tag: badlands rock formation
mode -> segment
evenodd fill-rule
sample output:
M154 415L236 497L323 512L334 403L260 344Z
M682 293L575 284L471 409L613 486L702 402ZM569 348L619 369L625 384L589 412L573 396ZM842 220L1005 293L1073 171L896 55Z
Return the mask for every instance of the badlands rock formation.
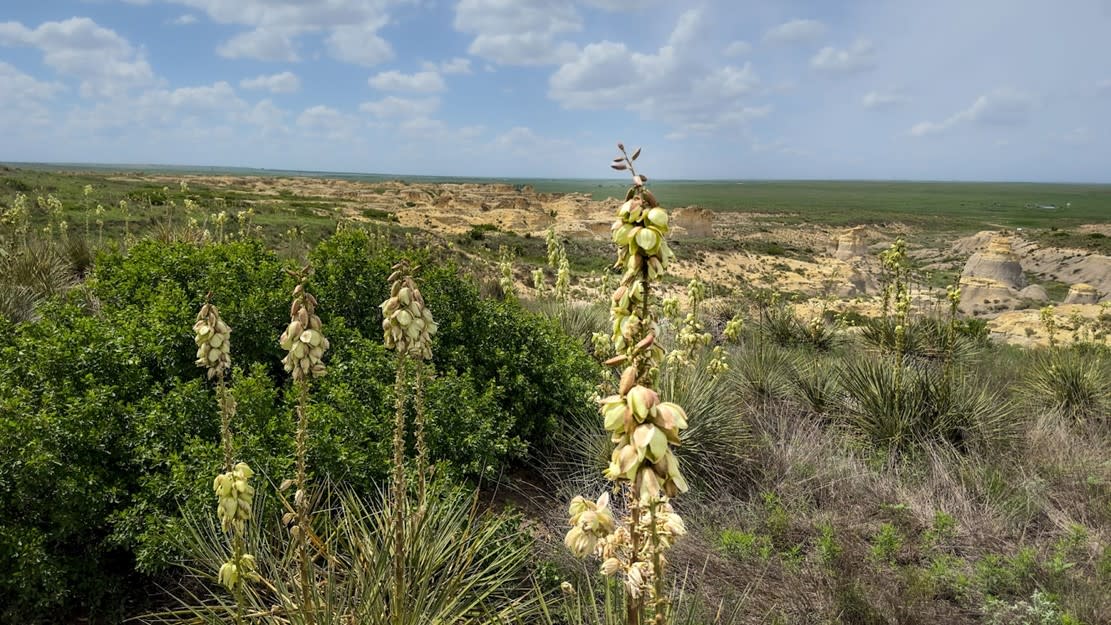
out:
M1041 285L1030 285L1019 291L1019 297L1039 303L1048 301L1049 297L1047 291Z
M1084 283L1078 283L1071 286L1063 303L1066 304L1097 304L1099 301L1099 292L1091 285Z
M962 311L969 314L988 314L1017 308L1021 306L1019 290L1027 286L1022 267L1017 256L1012 249L1012 238L1006 235L998 234L991 238L986 250L972 254L965 266L960 281L962 291L961 306Z
M673 235L677 237L710 238L714 236L714 226L715 216L713 211L699 207L678 208L672 213L671 220Z
M839 260L848 261L855 258L865 257L870 254L867 242L865 238L865 226L856 226L846 231L838 236L836 249L833 256Z

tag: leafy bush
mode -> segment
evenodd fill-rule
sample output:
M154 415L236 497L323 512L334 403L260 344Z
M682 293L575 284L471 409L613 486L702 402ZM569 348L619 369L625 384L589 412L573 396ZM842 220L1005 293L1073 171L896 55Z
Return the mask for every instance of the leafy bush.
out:
M587 404L600 374L597 366L578 339L566 336L555 322L525 311L516 300L496 301L481 298L475 285L459 277L459 271L451 262L435 261L425 253L415 253L414 264L423 265L420 275L421 290L440 327L432 349L436 371L450 370L478 381L494 382L493 396L507 418L512 420L510 434L534 447L549 441L559 418ZM390 248L380 249L367 233L355 229L339 233L316 247L311 257L316 273L314 280L322 313L343 317L365 337L378 337L382 320L378 304L388 297L386 278L402 253Z
M6 502L0 517L0 620L55 621L78 614L118 618L119 592L140 573L157 575L175 557L184 530L179 512L207 510L210 503L212 470L220 464L219 423L213 395L193 363L192 318L209 290L232 329L233 360L232 391L239 404L235 425L237 449L261 475L277 481L291 474L293 401L287 394L277 338L287 317L287 292L293 287L276 255L251 241L206 246L142 241L125 253L102 253L89 282L90 301L73 291L66 301L39 306L40 321L18 325L0 320L7 340L0 349L0 495ZM561 333L557 325L507 302L488 302L451 265L425 268L423 291L441 326L433 375L426 383L428 442L433 459L444 472L472 475L513 460L545 444L562 416L588 405L597 367L576 340ZM319 309L334 347L329 356L329 374L318 386L308 413L315 433L309 453L317 477L367 491L387 472L394 358L380 346L380 311L388 269L400 252L375 246L365 233L344 233L325 243L317 252Z

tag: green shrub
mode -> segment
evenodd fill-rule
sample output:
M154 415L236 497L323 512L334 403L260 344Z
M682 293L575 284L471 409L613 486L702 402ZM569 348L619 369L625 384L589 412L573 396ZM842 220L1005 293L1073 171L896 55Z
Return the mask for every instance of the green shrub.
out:
M894 563L897 556L903 545L903 537L895 527L889 523L883 523L878 531L872 538L870 552L873 558L881 562Z
M759 558L760 560L767 561L775 551L772 539L770 536L740 530L726 529L719 536L719 545L722 551L728 555L743 559Z
M493 381L493 397L511 423L510 433L534 449L548 442L560 418L586 405L599 377L599 368L578 340L562 333L557 323L527 311L516 301L497 301L480 298L476 285L460 277L460 272L452 263L433 259L418 252L414 262L421 265L421 291L439 326L432 351L437 372L451 370L485 384ZM318 245L310 257L316 270L314 281L322 315L341 316L365 337L379 337L382 318L377 305L388 297L386 278L402 253L394 249L380 249L368 234L359 230L347 230Z
M232 391L240 404L234 426L237 449L262 476L279 481L290 474L293 417L277 338L288 315L286 294L293 287L277 256L252 241L203 246L140 241L126 253L101 253L90 282L92 305L73 290L67 301L40 304L38 322L16 325L3 321L6 339L0 350L0 495L6 503L0 511L0 620L35 623L84 616L118 619L120 590L135 583L138 574L157 575L179 555L182 510L198 512L210 508L212 470L220 464L219 427L213 394L194 365L193 314L209 290L232 329L233 362ZM429 449L440 470L454 475L477 475L542 447L566 413L588 408L597 368L577 340L562 334L558 326L511 303L483 301L453 267L426 268L425 297L441 325L435 372L426 385ZM387 471L394 359L382 349L379 310L389 266L399 252L374 247L364 233L344 233L325 243L315 288L332 348L328 375L318 386L308 413L315 433L309 453L317 477L369 491Z
M819 535L816 544L816 548L819 558L823 565L828 567L833 565L842 552L842 548L837 539L832 523L825 521L818 525Z

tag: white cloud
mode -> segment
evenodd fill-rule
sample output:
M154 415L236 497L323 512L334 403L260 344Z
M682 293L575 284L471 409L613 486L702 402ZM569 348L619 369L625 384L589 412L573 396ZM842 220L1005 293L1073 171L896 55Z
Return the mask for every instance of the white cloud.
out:
M874 46L870 40L864 39L858 39L846 49L840 49L829 46L822 48L811 60L811 67L820 71L832 73L848 74L863 71L875 67Z
M742 99L757 93L760 82L751 64L710 66L705 56L690 48L665 44L652 54L630 51L624 43L603 41L585 46L574 59L561 66L549 79L549 96L569 109L624 109L638 113L644 119L662 122L673 126L673 134L706 134L726 128L740 127L755 117L766 115L771 109L746 103ZM701 17L699 10L692 10L681 16L669 41L690 40Z
M737 40L732 42L724 49L723 54L726 56L743 56L748 54L752 50L752 46L749 42L741 40Z
M373 66L384 62L393 58L393 51L389 43L373 32L386 23L384 19L370 24L366 24L350 26L341 26L334 29L327 39L327 46L332 57L342 61L365 66Z
M58 83L40 81L29 75L23 73L10 64L0 61L0 121L5 128L18 129L30 126L40 126L49 125L51 117L47 102L51 100L66 88Z
M796 19L781 24L767 31L763 38L767 43L786 44L794 44L812 42L824 34L828 28L822 22L810 19Z
M310 133L335 141L351 139L359 126L358 118L324 105L316 105L305 110L298 116L295 123L300 128Z
M427 71L431 71L449 75L454 74L472 74L471 62L470 59L458 57L452 59L438 63L430 62L426 62L422 64L422 68Z
M1012 89L998 89L988 94L979 96L969 108L960 111L940 122L921 122L911 127L910 134L914 136L922 136L939 133L959 125L970 123L999 126L1018 125L1025 121L1035 106L1035 100L1031 95Z
M432 71L422 71L411 74L404 74L395 70L381 72L370 78L367 82L376 89L391 91L432 92L445 90L445 84L439 73Z
M147 91L136 100L136 113L139 118L147 122L171 124L180 116L197 114L228 113L245 110L247 105L227 82L220 81L210 85L191 87L183 87L171 90L163 89Z
M153 72L142 53L114 31L100 26L89 18L75 17L59 22L46 22L32 30L17 22L0 22L0 45L34 47L41 51L46 64L62 74L76 77L81 80L81 94L85 96L111 96L134 87L150 85L156 82Z
M253 78L241 80L239 84L241 88L252 90L264 90L274 93L280 93L285 94L297 92L300 88L301 84L299 77L291 72L286 71L277 74L269 75L261 75Z
M58 93L65 90L64 85L54 82L42 82L27 74L23 73L15 67L3 61L0 61L0 101L8 105L12 105L24 99L33 100L50 100Z
M392 47L376 33L388 22L387 7L396 0L329 0L325 2L308 2L300 0L161 0L162 2L186 6L203 12L215 23L242 26L248 28L217 47L218 53L225 57L287 62L299 60L299 39L313 33L323 35L328 54L337 60L363 65L374 65L393 57Z
M573 5L566 0L460 0L456 7L454 26L456 30L475 36L468 48L469 53L497 63L509 65L532 65L560 63L570 58L576 51L573 43L557 40L558 36L582 30L581 20Z
M263 99L242 115L242 120L246 123L260 128L265 135L287 134L288 130L283 123L288 113L276 105L269 99Z
M907 103L911 100L906 96L896 92L891 92L871 91L863 96L861 102L864 108L873 110L894 108Z
M191 25L197 23L198 20L196 16L192 14L183 14L171 20L171 24L178 25Z
M379 118L405 118L428 117L438 109L440 104L438 98L403 98L395 96L389 96L375 101L362 102L359 107L360 111L369 113Z
M294 62L300 60L297 50L297 46L294 38L296 33L277 29L256 29L237 34L227 41L218 46L217 51L223 57L235 59L241 58L268 61Z

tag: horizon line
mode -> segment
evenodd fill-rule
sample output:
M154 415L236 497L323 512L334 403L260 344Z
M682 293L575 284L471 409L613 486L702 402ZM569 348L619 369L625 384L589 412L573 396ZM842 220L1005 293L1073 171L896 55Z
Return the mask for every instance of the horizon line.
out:
M509 181L585 181L625 185L627 183L611 178L530 176L494 176L439 174L414 174L319 170L308 170L228 165L206 165L151 163L112 163L53 161L0 161L0 166L28 169L45 168L63 169L73 167L68 173L80 173L82 168L109 170L157 173L176 172L186 174L211 173L218 171L244 170L250 172L264 172L274 174L287 174L292 177L319 178L352 177L373 177L404 181L409 178ZM764 183L817 182L848 183L1004 184L1111 186L1111 182L1027 180L920 179L908 178L652 178L649 182L686 183Z

